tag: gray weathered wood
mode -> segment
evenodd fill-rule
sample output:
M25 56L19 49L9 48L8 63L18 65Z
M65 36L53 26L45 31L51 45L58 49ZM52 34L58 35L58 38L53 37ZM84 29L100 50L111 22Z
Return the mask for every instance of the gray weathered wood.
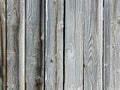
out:
M103 74L103 86L104 84L103 89L105 90L109 90L113 85L113 84L111 81L112 85L110 85L110 76L113 76L109 74L111 74L110 69L110 63L111 59L109 58L111 58L110 53L110 7L109 3L110 5L109 0L104 0L104 60L103 64L104 66L103 71L104 69ZM113 89L114 88L110 89L113 90Z
M26 11L25 6L25 0L20 0L19 3L19 8L20 16L19 20L20 18L19 25L19 38L18 36L19 44L19 90L25 90L25 61L26 63L25 58L25 31L26 33L25 28L25 9Z
M65 12L65 90L83 90L83 43L84 21L84 0L65 0L65 9L66 7Z
M18 90L18 86L19 76L18 78L19 74L18 76L19 68L18 70L19 66L18 68L19 64L19 50L18 41L19 25L20 24L19 21L20 21L19 16L20 12L19 14L19 0L7 0L7 90Z
M103 40L102 42L103 38L102 39L103 27L103 0L85 0L85 24L84 41L84 90L102 90L102 58Z
M42 83L41 90L45 90L45 86L44 88L45 84L44 86L45 82L45 74L44 76L45 72L45 37L44 39L45 35L45 1L43 0L41 2L40 14L41 12L40 16L41 14L40 20L41 18L41 23L40 21L41 25L40 23L41 29L41 58L42 56L41 60L42 58L41 63L41 73L40 74L42 78Z
M0 77L2 77L2 85L0 89L2 90L6 90L6 78L7 80L6 75L6 3L5 5L6 1L4 0L0 0L0 23L1 37L1 51L2 49L1 56L1 60L2 58L1 63L2 67L0 67L0 73L1 73Z
M42 3L41 0L27 0L26 7L26 13L27 11L26 16L26 89L29 90L43 90L44 88L44 75L43 77L44 70L43 66L44 66L42 55L43 55L42 52L42 45L41 38L45 36L40 36L43 35L43 31L42 33L41 29L44 30L40 27L44 27L40 24L45 25L41 23L43 22L42 21L41 14L42 16L41 12L42 6L41 7ZM43 4L44 6L44 3Z
M120 88L120 0L103 0L105 1L104 4L104 90L119 90Z
M63 7L64 3L63 5L63 0L46 0L46 19L45 36L45 90L63 90Z
M0 0L0 90L119 90L120 88L120 44L120 0Z
M0 0L0 90L2 90L2 82L3 84L2 77L2 31L4 28L3 29L5 22L4 24L3 18L5 18L4 14L5 16L4 12L4 8L5 10L4 5L4 1L2 0Z
M2 78L2 27L1 14L0 15L0 90L2 90L2 81L3 83ZM0 8L0 14L1 12L1 7ZM1 1L0 4L1 5Z

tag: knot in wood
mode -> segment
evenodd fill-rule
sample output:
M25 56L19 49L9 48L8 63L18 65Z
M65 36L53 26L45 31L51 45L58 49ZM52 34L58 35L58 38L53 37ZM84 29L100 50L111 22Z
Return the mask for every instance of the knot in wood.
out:
M42 84L43 81L41 77L39 76L37 76L35 80L36 82L36 84L37 86Z

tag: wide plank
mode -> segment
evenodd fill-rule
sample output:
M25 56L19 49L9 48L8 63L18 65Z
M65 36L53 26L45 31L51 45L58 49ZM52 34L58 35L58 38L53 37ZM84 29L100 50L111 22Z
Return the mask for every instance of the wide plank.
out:
M120 88L120 83L119 85L120 81L120 0L104 0L104 90L119 90Z
M83 43L84 27L84 0L65 0L65 69L64 67L65 71L65 77L64 90L83 90Z
M18 76L19 68L19 50L18 41L19 25L19 5L18 7L19 3L19 0L7 0L7 90L18 90L19 74Z
M44 88L44 68L43 53L44 55L43 51L43 47L42 47L44 42L43 39L44 36L42 36L43 34L44 23L42 19L43 18L44 18L42 14L43 13L42 8L44 4L42 1L44 0L27 0L26 7L26 13L27 11L26 16L26 90L43 90Z
M64 5L63 0L46 0L46 11L45 9L46 14L45 17L46 15L45 27L46 25L45 30L45 90L63 90L63 9Z
M103 52L102 54L103 50L103 0L85 0L85 24L84 41L84 90L102 90L102 58Z

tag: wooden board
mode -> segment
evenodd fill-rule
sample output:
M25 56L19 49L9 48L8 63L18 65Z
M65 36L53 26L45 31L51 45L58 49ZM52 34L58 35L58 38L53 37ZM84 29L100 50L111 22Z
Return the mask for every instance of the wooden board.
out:
M0 63L0 78L2 78L0 82L0 90L6 90L6 82L7 84L6 79L7 81L6 74L6 1L4 0L0 0L0 30L1 34L0 32L0 37L1 41L0 39L1 44L0 47L1 45L0 53L1 51L0 60L1 58Z
M2 27L1 14L0 15L0 90L2 90L2 81L3 83L2 78ZM0 14L1 12L1 7L0 8ZM1 5L1 1L0 4Z
M84 0L65 0L65 69L64 67L65 71L65 78L64 76L65 80L65 90L83 90L83 42L84 26Z
M120 81L120 1L118 0L104 0L104 9L105 7L104 12L104 90L119 90L120 88L120 83L119 85Z
M103 23L103 0L85 0L85 24L84 41L84 90L102 90L102 57L103 41L102 35L103 31L103 25L102 27Z
M46 19L45 24L46 22L45 33L45 90L63 90L63 7L64 3L63 5L63 0L46 0L46 11L45 9L46 15Z
M43 0L41 1L40 14L40 22L41 20L40 24L41 23L40 25L41 29L40 27L41 31L40 37L41 41L41 60L42 58L41 63L41 74L40 72L42 79L42 81L41 90L45 90L45 86L44 88L45 84L45 74L44 76L45 72L45 0Z
M120 88L120 41L120 0L0 0L0 90L119 90Z
M19 74L19 48L18 43L19 27L19 20L20 22L19 17L20 17L19 14L20 13L19 10L19 1L17 0L7 0L7 90L18 90L18 85L19 77L18 72Z
M17 89L21 90L25 90L25 10L24 12L25 8L25 2L24 0L18 1L20 0L7 0L7 90L19 90Z
M25 86L26 78L25 80L26 76L25 77L26 73L25 70L26 60L25 62L26 58L25 49L26 44L25 46L25 41L26 39L25 38L26 34L25 36L26 32L26 28L25 24L26 26L25 20L26 8L25 10L26 0L20 0L19 3L19 21L20 19L19 24L19 30L18 37L18 41L19 45L18 43L19 49L19 90L25 90L26 88L26 84Z
M3 78L2 76L3 74L2 65L3 67L2 61L3 63L3 52L2 54L3 50L2 47L3 49L3 45L2 42L3 44L2 38L3 38L2 34L4 34L1 32L5 30L4 26L5 28L5 20L4 22L5 16L5 11L4 13L5 9L5 5L4 7L5 1L4 0L0 0L0 90L2 90L3 83L2 85L3 81L2 77Z
M26 90L44 90L44 74L43 76L44 72L44 63L42 55L43 55L42 50L43 47L42 46L44 42L41 39L45 36L41 36L43 35L43 26L41 25L45 25L41 22L43 21L41 17L42 15L42 5L44 5L44 3L39 0L27 0L26 7L26 13L27 11L26 16Z

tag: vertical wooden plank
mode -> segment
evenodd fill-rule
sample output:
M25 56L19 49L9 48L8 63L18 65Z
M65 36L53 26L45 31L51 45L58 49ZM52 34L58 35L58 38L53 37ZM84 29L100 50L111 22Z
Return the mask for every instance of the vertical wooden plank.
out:
M19 50L18 46L19 48L18 43L19 23L20 19L19 21L19 0L7 0L7 90L18 90L18 86L19 76L18 78L19 74L18 76L19 68L18 70L19 66L18 68L19 64Z
M85 0L85 25L84 42L84 90L102 90L102 53L103 45L102 41L103 42L102 36L103 30L102 32L103 26L102 27L103 23L103 0Z
M25 58L25 31L26 33L25 28L25 0L20 0L19 3L20 16L19 29L19 39L18 37L19 43L19 90L25 90L25 61L26 63Z
M83 33L84 29L84 0L65 0L65 9L66 7L65 12L65 90L83 90L83 37L84 31Z
M6 90L6 3L5 5L6 1L4 0L0 0L0 90Z
M2 90L2 81L3 83L2 78L2 27L1 14L0 15L0 90ZM2 7L1 6L0 8L0 13L2 13L1 10ZM1 1L0 3L0 7L1 5Z
M103 63L104 66L103 71L104 69L103 73L104 71L103 75L104 77L102 78L104 78L103 82L104 80L103 84L104 82L103 86L104 85L103 89L106 90L112 90L113 88L112 89L113 85L113 84L110 80L110 76L112 76L112 75L110 71L110 66L111 68L110 62L112 65L111 60L111 58L110 51L111 53L110 48L110 37L111 39L110 34L110 30L111 32L110 27L110 2L109 1L111 0L104 0L104 65Z
M18 1L20 0L7 0L7 89L9 90L13 89L11 90L25 90L25 2L24 0ZM19 88L18 86L19 84Z
M45 33L45 90L63 90L63 9L64 3L63 5L63 0L46 0L46 20L45 24L46 22Z
M119 90L120 88L120 83L119 85L120 81L120 1L118 0L103 0L105 1L104 8L104 81L105 79L104 86L104 90Z
M43 1L45 0L27 0L26 3L26 13L27 11L26 16L26 89L29 90L43 90L44 88L44 81L43 83L44 79L44 72L43 72L44 70L43 65L44 67L43 59L42 54L43 56L42 49L43 48L42 45L43 43L41 39L45 36L41 36L43 35L43 26L41 25L44 25L42 21L44 21L41 19L45 17L42 17L43 12L42 11L42 5L44 5Z
M6 11L5 0L0 0L0 45L1 43L0 48L0 90L5 90L6 88L6 13L5 9Z
M42 58L41 65L41 77L43 78L42 81L41 90L45 90L45 37L44 39L45 35L45 0L42 0L41 3L41 9L40 10L41 12L40 16L41 14L40 20L41 18L41 23L40 21L41 25L40 23L41 29L41 58L42 56L41 60Z

